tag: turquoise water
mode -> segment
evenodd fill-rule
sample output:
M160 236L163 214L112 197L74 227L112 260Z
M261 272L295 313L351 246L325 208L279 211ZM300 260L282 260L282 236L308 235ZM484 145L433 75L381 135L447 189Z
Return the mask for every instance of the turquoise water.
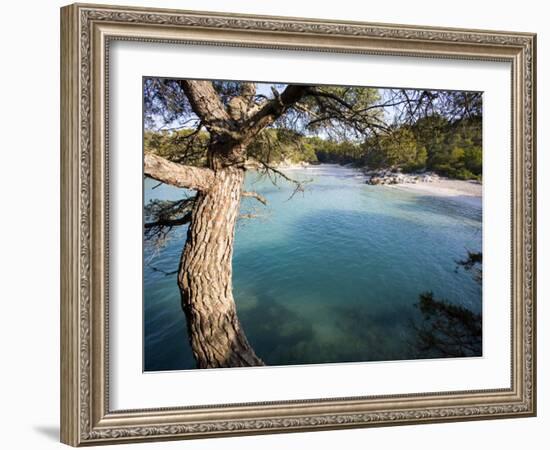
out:
M411 325L422 319L415 305L421 292L433 291L435 296L466 307L476 312L481 312L481 288L466 271L456 269L456 261L465 258L467 250L481 251L482 212L479 207L464 204L453 198L425 196L386 186L368 186L358 171L331 165L287 171L290 176L310 181L304 191L289 199L294 186L280 180L277 186L253 173L246 176L247 189L261 193L269 202L267 208L251 198L243 198L242 213L255 213L256 218L240 220L237 227L234 254L234 292L238 313L248 338L258 355L269 365L277 365L413 359L421 356L415 346L415 328ZM185 238L185 227L171 232L169 241L160 249L144 245L144 366L146 371L191 369L195 366L188 341L175 273ZM156 182L145 180L145 202L152 198L177 199L189 192L163 185L152 189Z

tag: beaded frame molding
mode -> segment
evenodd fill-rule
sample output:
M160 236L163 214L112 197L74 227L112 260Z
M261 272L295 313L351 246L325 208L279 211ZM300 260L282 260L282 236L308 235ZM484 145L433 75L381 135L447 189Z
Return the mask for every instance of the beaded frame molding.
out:
M74 446L155 440L321 430L343 428L532 416L536 414L535 264L536 259L535 160L536 34L525 33L330 21L324 20L78 4L61 8L61 390L61 441ZM458 59L504 61L512 65L512 184L512 210L511 387L504 389L329 399L300 400L146 410L113 411L109 408L108 345L108 173L108 122L107 97L109 44L114 40L218 45L259 48Z

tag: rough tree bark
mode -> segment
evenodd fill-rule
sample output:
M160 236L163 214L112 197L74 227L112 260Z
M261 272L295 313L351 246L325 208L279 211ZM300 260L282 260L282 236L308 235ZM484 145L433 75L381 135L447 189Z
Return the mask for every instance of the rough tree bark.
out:
M232 259L235 224L238 216L244 172L241 168L228 167L217 171L210 189L199 193L195 202L192 222L188 230L187 240L181 260L178 276L178 283L181 291L183 308L186 315L192 350L199 368L253 366L264 364L250 346L238 318L232 291Z
M219 169L222 163L215 157L213 164L218 170L183 166L154 155L146 154L144 161L145 173L152 178L175 186L198 190L178 272L178 283L181 293L182 305L187 321L188 336L198 368L253 366L263 365L262 361L255 353L248 341L238 318L232 291L232 259L235 228L240 205L244 178L244 167L231 164ZM220 150L213 150L214 155L218 155Z
M243 83L242 94L237 100L231 102L226 110L211 83L206 81L182 81L182 86L194 111L210 133L207 168L183 166L154 155L146 154L144 162L145 174L155 179L176 186L198 190L178 272L178 284L181 292L182 306L186 316L188 333L193 353L199 368L251 366L264 365L263 361L257 356L248 341L238 318L232 290L232 258L235 227L240 205L245 171L246 147L260 131L271 123L304 94L306 86L289 86L278 98L259 107L251 103L250 96L256 91L252 83ZM260 195L244 194L261 200Z

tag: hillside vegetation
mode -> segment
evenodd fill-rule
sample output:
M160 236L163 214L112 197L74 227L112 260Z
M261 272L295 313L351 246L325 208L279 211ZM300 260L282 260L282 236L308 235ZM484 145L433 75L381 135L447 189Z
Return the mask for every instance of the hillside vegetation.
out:
M272 164L307 163L332 163L372 169L400 168L405 172L434 171L440 175L458 179L482 179L482 139L481 118L468 119L453 123L440 116L435 115L419 119L412 125L392 126L387 133L372 136L362 141L340 141L313 136L307 136L285 128L269 128L260 133L249 149L249 157ZM158 132L146 131L145 136L145 150L174 161L199 166L206 165L206 148L209 137L206 131L195 132L185 129L172 132Z

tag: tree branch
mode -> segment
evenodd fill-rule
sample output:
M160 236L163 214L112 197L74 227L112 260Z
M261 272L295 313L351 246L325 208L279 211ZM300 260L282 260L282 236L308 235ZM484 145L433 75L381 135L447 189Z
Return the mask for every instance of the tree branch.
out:
M307 90L306 88L306 94L310 96L317 97L325 97L334 100L343 106L348 109L353 110L353 106L351 105L342 98L334 94L328 92L320 91L316 89L312 88L308 88Z
M211 81L187 80L182 80L181 84L193 110L208 129L225 128L232 122L222 102Z
M319 113L314 115L307 111L313 118L306 123L306 127L310 128L318 124L326 123L333 127L335 122L343 124L356 133L362 136L370 130L381 130L389 133L389 129L381 119L379 119L374 111L378 109L382 111L384 107L392 105L386 102L363 107L361 104L350 103L344 99L347 91L340 95L321 90L317 87L310 87L306 90L305 97L313 98L319 109Z
M275 179L271 177L270 172L273 172L274 174L279 176L288 182L294 184L295 188L288 200L292 199L298 192L304 192L304 185L312 180L299 181L290 177L280 170L263 161L260 159L254 158L257 162L261 164L264 169L264 173L267 174L272 183L275 185L277 184Z
M171 162L164 158L147 152L144 157L144 174L149 177L161 182L177 187L205 191L209 189L214 177L214 172L207 168L201 168L183 165Z
M174 201L154 199L149 201L148 205L144 205L144 215L146 219L144 226L144 236L147 241L151 241L156 240L155 245L163 245L168 237L169 232L175 227L187 224L192 220L192 210L196 196L193 196Z
M188 213L181 217L173 219L162 218L156 221L152 222L144 223L144 227L146 230L151 228L158 227L172 227L177 226L184 225L190 222L192 217L192 213L188 211Z
M256 199L256 200L265 205L269 204L268 203L266 199L262 196L256 192L250 191L243 191L242 194L243 197L248 197Z
M251 139L255 137L257 133L272 123L284 113L288 108L301 99L309 87L305 85L291 85L293 84L287 86L283 92L268 102L254 114L244 123L243 128L245 131L245 135Z

